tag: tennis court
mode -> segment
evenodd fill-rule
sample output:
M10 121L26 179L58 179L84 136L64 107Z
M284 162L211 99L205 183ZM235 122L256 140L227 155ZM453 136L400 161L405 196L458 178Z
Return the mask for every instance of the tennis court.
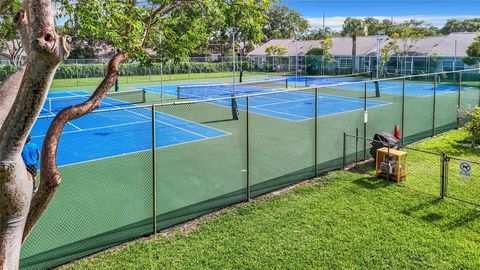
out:
M151 109L138 107L131 103L106 97L97 111L102 112L88 114L67 124L62 135L59 147L58 165L62 166L138 152L151 150L147 143L139 142L134 138L149 136L151 141L152 116ZM165 147L225 136L230 133L163 113L157 112L155 114L157 148ZM31 132L32 140L38 145L42 145L44 137L53 119L54 113L65 107L87 100L89 92L66 92L64 93L50 93L42 111L42 116L38 118ZM118 108L130 108L126 110L114 110Z
M234 90L236 95L240 97L253 94L250 98L250 112L289 121L299 121L311 119L315 117L315 95L311 90L307 91L295 91L287 92L278 90L286 90L291 84L290 79L285 78L253 81L237 84L234 89L233 84L219 84L187 85L173 86L162 88L162 92L171 95L176 94L178 98L198 100L206 100L225 97L232 97ZM323 94L318 94L318 102L317 115L321 117L335 114L364 109L365 104L363 99L333 95ZM231 102L228 98L223 100L212 100L211 103L222 106L231 107ZM367 108L387 105L388 103L377 101L368 100L366 103ZM245 111L247 106L246 99L242 98L237 100L238 109ZM161 88L157 86L145 88L144 90L158 93ZM260 93L270 93L267 95L254 95ZM337 78L335 82L345 79L346 78ZM330 79L330 84L334 82Z
M405 96L416 97L425 97L434 95L434 85L433 80L430 82L419 82L405 81ZM289 79L293 82L297 81L298 83L306 81L308 86L325 86L334 84L362 82L362 79L350 78L313 77L301 78L295 78ZM402 81L379 81L378 86L381 94L395 95L402 96L403 94L403 85ZM443 94L459 91L459 85L445 84L437 83L436 90L437 94ZM365 92L365 84L358 83L360 84L355 84L335 86L335 88L359 92ZM367 93L375 93L376 87L374 83L370 82L367 85Z
M290 121L301 121L315 118L315 94L306 92L284 92L282 93L277 93L261 96L254 96L250 97L249 111L251 112ZM364 100L338 96L319 94L317 98L318 102L317 115L320 117L364 109ZM367 100L367 108L382 106L389 104L383 102ZM247 104L245 99L239 99L237 103L240 110L246 111ZM223 106L230 107L230 100L219 100L211 102Z

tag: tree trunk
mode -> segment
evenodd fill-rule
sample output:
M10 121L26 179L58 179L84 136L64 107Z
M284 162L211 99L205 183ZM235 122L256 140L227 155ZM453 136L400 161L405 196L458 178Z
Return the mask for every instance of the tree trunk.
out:
M30 206L33 186L28 176L21 152L26 139L37 117L41 110L57 67L61 60L68 57L70 40L68 37L60 37L55 33L50 0L23 0L23 9L14 17L14 22L19 31L23 46L27 54L26 65L11 76L0 85L0 100L2 104L0 110L0 269L17 269L19 265L19 257L23 234ZM13 2L0 0L0 12Z
M119 65L127 59L126 55L122 53L117 53L110 61L108 66L107 73L104 79L89 99L83 103L65 108L57 114L50 126L44 140L42 152L41 165L41 182L38 190L33 198L23 234L23 240L24 242L36 222L44 211L49 203L61 182L61 178L57 168L56 159L59 140L62 132L66 124L71 121L91 112L100 106L102 100L110 89L113 87L119 76L120 72Z

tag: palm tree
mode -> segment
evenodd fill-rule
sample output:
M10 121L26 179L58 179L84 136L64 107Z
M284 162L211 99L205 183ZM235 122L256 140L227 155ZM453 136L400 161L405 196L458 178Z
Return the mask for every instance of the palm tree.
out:
M357 64L356 63L356 47L357 35L362 35L360 36L366 35L366 27L364 23L361 19L351 18L353 17L348 17L344 22L341 34L344 35L348 35L352 37L352 73L355 73Z

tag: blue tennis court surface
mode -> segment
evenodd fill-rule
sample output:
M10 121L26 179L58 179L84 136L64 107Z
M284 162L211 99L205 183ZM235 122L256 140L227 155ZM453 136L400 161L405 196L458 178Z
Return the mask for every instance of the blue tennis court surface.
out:
M315 105L314 100L315 98L313 93L297 91L275 93L275 89L263 89L258 86L253 86L252 89L261 89L256 93L269 92L273 93L260 96L252 96L250 99L250 112L264 115L290 121L299 121L311 119L315 117L314 107ZM334 114L364 109L364 103L363 99L359 99L339 96L318 94L318 116L326 116ZM163 94L176 95L178 85L163 86ZM225 100L220 100L210 101L210 103L231 108L231 102L229 98ZM199 100L206 100L230 96L221 94L219 95L215 94L210 96L205 95L192 99ZM386 105L390 103L368 100L367 103L368 108ZM237 105L240 110L246 110L246 98L237 98ZM145 91L160 92L160 87L155 86L146 88ZM205 84L205 91L209 90L209 85ZM219 93L215 89L213 93ZM227 94L228 88L225 92Z
M315 96L313 93L301 92L283 92L266 95L256 96L250 97L249 111L255 113L290 121L299 121L311 119L315 118ZM318 108L317 112L319 117L352 111L364 109L364 100L344 97L318 94ZM368 108L386 105L390 103L387 103L368 100L367 103ZM237 101L238 108L241 110L246 110L246 98L238 98ZM218 100L211 103L227 107L230 107L230 100Z
M116 100L106 99L102 106L115 107L129 107L129 109L121 110L105 111L97 113L93 112L73 121L66 125L60 141L58 160L58 165L61 166L101 159L149 150L152 144L151 131L151 110L142 108L135 108L134 105ZM157 148L165 147L225 136L229 134L223 131L163 113L155 112ZM54 117L39 117L36 122L31 132L32 139L38 146L42 145L46 132ZM74 95L85 95L87 92L71 92L67 93L57 93L49 94L49 98L64 97ZM45 110L44 115L54 114ZM114 102L119 105L107 104L109 102ZM73 105L67 103L66 106Z
M433 82L428 82L422 83L406 81L405 86L405 95L413 97L425 97L434 95L434 87ZM328 78L330 77L320 78L310 77L306 79L309 86L326 86L334 84L361 82L366 80L350 78ZM396 95L403 96L403 85L401 81L379 81L380 94ZM437 94L444 94L459 91L459 85L449 85L439 83L441 84L437 84ZM364 92L365 85L361 83L357 84L336 86L333 88L360 92ZM372 81L367 84L367 92L371 93L375 93L375 85ZM305 83L305 78L292 78L288 80L294 82L296 81Z

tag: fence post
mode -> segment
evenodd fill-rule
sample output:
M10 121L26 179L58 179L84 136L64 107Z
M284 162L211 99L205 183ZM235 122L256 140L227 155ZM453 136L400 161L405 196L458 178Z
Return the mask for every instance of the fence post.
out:
M359 163L358 162L358 145L359 131L357 127L356 129L355 145L355 164Z
M462 74L460 71L459 76L459 80L458 93L457 110L457 130L460 126L460 117L458 112L460 111L461 103L461 96L462 78Z
M152 203L153 205L152 210L153 234L155 234L157 230L157 208L156 204L157 200L156 195L157 195L156 190L156 156L156 138L155 109L155 105L151 105L151 117L152 123L151 121L152 133Z
M443 199L444 199L445 192L444 188L445 190L445 154L446 153L442 152L440 160L441 162L441 166L440 170L441 175L440 188L440 198Z
M250 176L250 137L249 133L250 125L250 121L249 116L250 118L249 106L250 108L249 100L249 96L247 96L246 99L246 149L246 167L247 193L247 201L250 201L251 197Z
M315 165L314 163L315 175L316 178L318 175L317 170L318 172L318 157L317 159L318 153L318 88L315 88L315 101L314 124L314 159Z
M367 124L368 118L367 120L368 115L367 108L367 83L364 83L364 111L363 136L363 157L364 155L363 159L366 160L366 146L367 128Z
M401 125L401 144L402 146L405 145L404 141L404 137L405 115L405 78L403 78L402 83L402 108Z
M435 131L436 119L436 105L437 87L437 75L434 75L433 80L434 78L434 87L433 104L433 108L432 125L432 137L436 135Z
M346 167L346 135L347 137L346 132L343 132L343 168L341 169L345 169Z

